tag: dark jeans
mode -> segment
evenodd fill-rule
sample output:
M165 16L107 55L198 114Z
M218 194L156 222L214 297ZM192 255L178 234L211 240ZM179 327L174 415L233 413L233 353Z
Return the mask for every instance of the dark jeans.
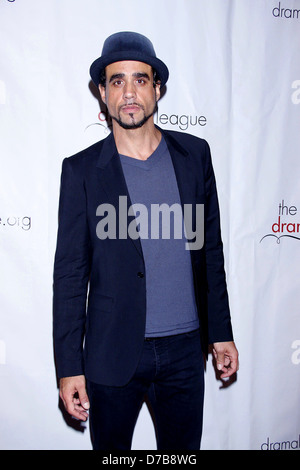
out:
M143 353L135 374L127 385L121 387L105 386L88 382L88 391L91 404L90 411L90 420L91 436L94 450L130 450L133 433L140 409L147 395L156 431L157 446L158 450L198 450L200 446L202 427L204 388L204 366L198 329L194 332L144 341Z

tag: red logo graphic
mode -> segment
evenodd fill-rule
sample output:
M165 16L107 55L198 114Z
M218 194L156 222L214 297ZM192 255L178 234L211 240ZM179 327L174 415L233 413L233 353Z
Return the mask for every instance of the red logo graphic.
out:
M286 237L295 239L300 240L300 232L300 223L295 222L291 221L291 217L295 217L297 214L297 207L293 205L289 206L285 205L284 201L283 199L279 206L279 210L278 217L277 221L273 223L271 228L272 232L264 236L260 241L260 242L268 237L275 237L277 240L278 245L282 238Z

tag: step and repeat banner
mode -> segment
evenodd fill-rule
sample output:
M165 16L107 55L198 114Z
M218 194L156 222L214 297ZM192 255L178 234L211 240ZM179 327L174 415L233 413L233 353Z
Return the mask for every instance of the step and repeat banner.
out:
M202 450L273 450L300 449L300 288L299 281L300 247L300 57L300 0L198 0L122 1L107 2L96 0L0 0L0 193L1 199L0 210L0 398L0 449L91 449L88 426L68 418L60 405L52 350L52 273L56 238L59 189L62 160L107 136L110 131L106 110L89 76L90 63L101 54L103 40L112 33L126 30L139 32L151 38L158 56L169 66L170 78L160 101L155 121L160 127L197 135L210 143L219 194L228 286L235 339L240 353L240 369L234 381L224 383L218 379L210 355L206 365L206 393ZM133 440L133 449L156 449L153 426L148 409L144 405L139 416Z

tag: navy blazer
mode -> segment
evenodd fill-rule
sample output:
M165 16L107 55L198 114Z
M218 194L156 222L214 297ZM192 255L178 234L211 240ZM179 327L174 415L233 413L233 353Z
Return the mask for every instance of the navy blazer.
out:
M119 196L126 196L129 207L130 199L112 132L108 137L71 157L63 159L59 208L59 223L54 267L53 330L57 376L62 377L84 374L87 379L99 383L118 386L126 384L132 376L139 360L144 339L146 311L146 273L140 239L135 240L129 237L121 239L107 238L101 241L96 234L96 227L100 217L96 215L98 205L106 203L112 204L116 209L118 234L118 216ZM219 210L216 187L209 147L206 141L188 134L160 129L167 143L173 163L182 204L204 204L205 225L204 230L204 244L202 249L190 251L196 299L200 321L201 340L203 350L206 354L209 343L233 340L224 267L223 250L220 229Z

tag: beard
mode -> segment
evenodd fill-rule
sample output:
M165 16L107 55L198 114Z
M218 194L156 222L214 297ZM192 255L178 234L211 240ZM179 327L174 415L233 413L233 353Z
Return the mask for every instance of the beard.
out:
M124 129L129 130L141 128L149 119L149 118L153 116L157 110L157 103L156 101L152 112L148 115L146 115L145 111L143 106L139 105L138 105L144 112L144 117L140 120L136 122L134 120L134 114L128 114L131 118L132 123L125 123L122 119L119 110L118 117L114 116L111 115L111 118L116 122ZM137 103L132 103L135 104Z

